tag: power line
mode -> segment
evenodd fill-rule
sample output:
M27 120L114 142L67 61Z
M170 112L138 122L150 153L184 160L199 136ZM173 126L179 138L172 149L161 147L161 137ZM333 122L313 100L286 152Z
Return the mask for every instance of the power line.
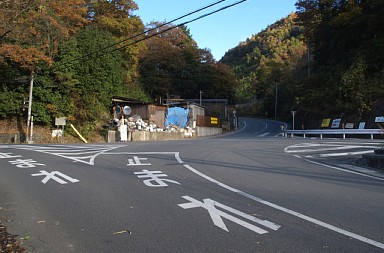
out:
M184 26L187 24L194 22L198 20L214 14L222 11L244 2L248 0L241 0L239 1L234 3L223 7L214 11L211 12L198 17L188 21L182 23L166 29L157 33L147 36L143 38L130 43L119 48L116 48L103 54L97 56L101 57L105 55L125 48L132 45L151 38L179 27Z
M120 48L116 48L110 51L108 51L101 55L97 55L93 57L89 57L94 54L100 52L100 51L91 53L73 60L78 61L85 58L89 56L88 61L89 60L96 57L100 57L118 50L120 50L129 46L151 38L181 26L185 26L187 24L194 22L198 20L209 16L247 1L248 0L241 0L231 4L223 7L214 11L205 14L193 19L174 26L164 30L145 37L137 40L121 47ZM158 28L170 23L174 21L193 14L205 9L211 7L216 4L227 0L220 0L215 3L199 9L199 10L192 12L172 21L166 23L149 30L134 36L128 39L113 44L106 47L101 50L102 51L122 43L128 40L133 38L137 38L138 36L143 35ZM62 110L56 105L56 109L63 114L64 114ZM32 94L30 92L30 99L32 98ZM30 108L31 107L32 103L29 103ZM64 62L64 66L68 65ZM37 83L41 88L41 84ZM73 62L67 64L73 64ZM61 69L57 69L58 72Z
M88 60L98 57L102 57L113 52L120 50L138 43L156 36L174 29L196 21L222 11L247 1L248 0L241 0L229 5L225 6L214 11L210 12L188 21L179 24L158 32L134 41L125 45L121 47L112 49L103 53L101 52L107 49L127 41L131 39L136 38L149 32L171 23L176 20L180 19L193 14L200 11L211 7L217 4L227 0L221 0L215 3L199 9L174 20L158 26L124 40L121 41L108 46L100 50L91 53L81 57L75 59L68 63L64 63L64 66L55 70L58 71L62 70L65 66L72 65L74 61L79 61L83 59ZM100 52L103 54L99 54ZM90 57L87 59L85 58Z
M112 44L98 50L99 51L94 51L92 52L77 58L73 59L72 62L74 61L78 61L84 58L86 58L93 55L110 48L125 42L146 34L152 31L167 25L184 18L204 10L212 7L218 4L227 1L225 0L220 0L205 6L193 11L174 19L170 21L157 26L148 30L146 30L140 33ZM67 62L61 64L65 65L62 67L64 67L68 64L72 64ZM59 68L58 71L62 69L63 68Z

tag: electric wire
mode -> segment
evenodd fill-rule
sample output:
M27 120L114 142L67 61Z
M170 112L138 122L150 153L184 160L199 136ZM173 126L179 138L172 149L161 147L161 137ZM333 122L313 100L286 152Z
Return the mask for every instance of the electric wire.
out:
M71 61L79 61L83 59L88 57L115 46L125 42L136 38L143 35L147 34L152 31L156 30L162 27L189 16L197 13L204 10L212 7L220 3L227 1L228 0L220 0L213 3L197 9L193 11L174 19L168 22L166 22L155 27L144 31L135 35L112 44L100 49L97 51L92 52L77 58L76 58ZM59 67L61 64L65 66L70 63L66 62L64 63L59 63Z
M151 38L156 36L174 29L196 21L198 20L214 14L244 2L248 0L241 0L239 1L234 3L230 5L225 6L221 8L206 14L205 14L193 19L174 26L168 28L159 32L145 37L141 39L135 41L123 46L123 47L116 48L110 51L109 51L97 56L101 57L107 54L123 49L132 45Z
M103 56L122 49L132 45L151 38L171 30L185 25L196 21L222 11L247 1L248 0L241 0L231 4L223 7L214 11L210 12L188 21L184 22L161 31L137 40L121 47L106 52L101 55L96 55L97 58ZM116 43L110 45L96 52L91 53L73 60L69 63L64 63L64 66L72 65L74 61L79 61L89 56L88 61L96 57L91 57L90 56L94 54L122 43L131 39L136 38L142 35L148 34L148 32L152 31L161 27L188 16L196 13L200 11L211 7L219 3L226 1L227 0L221 0L212 4L197 10L173 20L163 24L151 29L147 30L142 33L133 36L129 38ZM57 111L59 111L64 116L64 112L52 101L50 102L55 106ZM41 88L43 87L37 80L33 81ZM57 72L63 68L60 68L56 70ZM32 106L31 104L27 106Z
M234 3L205 14L193 19L179 24L153 34L144 37L136 40L123 46L107 51L103 53L102 51L122 43L131 39L136 38L142 35L148 34L148 32L152 31L168 24L172 23L172 21L166 23L145 31L145 32L140 33L122 41L113 44L95 52L89 54L72 60L72 62L65 63L63 67L56 69L56 71L60 71L69 65L72 65L74 61L79 61L84 59L86 60L90 60L96 58L102 57L113 52L121 50L125 48L146 40L164 33L174 29L196 21L222 11L247 1L248 0L241 0ZM192 11L191 14L187 14L174 20L178 20L182 18L187 16L192 15ZM209 5L211 7L216 4L220 2L227 1L225 0L221 0L213 4ZM194 13L210 7L205 7L193 12Z

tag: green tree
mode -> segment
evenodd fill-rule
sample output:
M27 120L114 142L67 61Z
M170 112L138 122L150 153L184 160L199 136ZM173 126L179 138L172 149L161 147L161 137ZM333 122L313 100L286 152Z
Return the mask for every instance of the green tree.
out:
M319 83L313 77L309 81L313 83L312 87L318 86L322 88L317 93L317 100L334 101L335 105L329 103L324 110L334 114L355 114L359 117L370 112L376 100L382 98L383 92L377 87L382 87L380 80L384 64L382 56L383 51L384 33L381 25L384 20L383 16L384 2L375 0L357 1L342 1L330 0L326 1L314 0L301 0L297 2L298 10L298 21L310 32L306 33L310 41L314 62L313 67L314 74L323 81ZM310 107L311 100L307 100L306 106Z
M258 115L273 115L275 110L276 88L278 85L278 90L280 110L280 114L289 114L290 107L294 105L294 97L297 96L297 87L294 83L298 83L297 77L307 77L305 71L303 76L303 67L307 67L306 58L306 53L307 49L303 37L303 28L296 23L297 15L292 13L286 18L284 18L243 42L237 47L228 51L220 61L231 66L239 83L236 87L236 93L240 101L249 100L257 101L259 103L258 110ZM283 105L284 101L288 105Z
M8 94L1 103L0 107L1 115L13 116L10 112L17 114L14 110L9 110L6 105L10 105L21 104L23 97L28 101L28 84L12 81L23 74L29 76L33 74L37 77L47 69L48 65L52 64L57 53L58 45L65 40L76 31L87 23L86 14L85 1L81 0L70 0L66 1L56 0L21 0L9 1L0 1L0 66L2 70L0 76L6 81L1 84L1 89ZM49 122L45 106L38 99L32 106L33 112L38 109L41 120L46 123Z
M97 26L101 30L107 31L111 33L121 53L124 60L123 65L125 69L123 84L129 92L129 97L141 100L149 100L148 96L144 90L140 82L138 72L138 67L139 60L145 49L144 43L135 43L144 37L144 26L141 19L132 13L139 8L134 1L130 0L87 0L88 12L89 18L92 22L93 26ZM137 35L142 34L141 37Z
M63 63L67 63L64 69L57 73L57 76L60 80L61 86L57 88L66 96L62 103L57 103L61 111L68 113L68 116L73 119L76 124L81 125L87 130L91 130L95 128L96 124L109 118L108 112L111 96L126 96L128 91L122 84L124 72L122 54L118 51L106 54L99 50L114 43L111 33L99 30L91 27L81 31L70 40L62 45L61 50L61 60L58 64L59 68L63 68ZM89 55L91 53L100 51L102 55ZM78 59L78 56L87 56L80 59L79 61L73 61L73 59Z

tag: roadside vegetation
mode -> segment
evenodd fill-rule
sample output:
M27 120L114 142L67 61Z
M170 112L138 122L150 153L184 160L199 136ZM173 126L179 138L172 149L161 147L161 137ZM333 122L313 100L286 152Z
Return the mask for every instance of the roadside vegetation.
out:
M186 26L178 26L170 30L176 24L156 22L145 24L135 13L138 7L133 0L67 0L18 0L16 1L0 1L0 121L16 122L13 129L19 132L25 130L30 78L34 79L32 112L35 126L53 128L55 117L65 117L78 128L86 138L101 134L102 127L110 118L110 100L112 96L120 96L147 102L158 102L170 95L177 95L183 98L198 98L201 90L206 98L227 98L232 104L238 104L239 115L264 117L290 120L290 110L298 111L296 118L300 125L318 127L321 119L325 117L339 117L347 121L369 120L380 111L384 88L384 32L382 27L384 16L384 2L380 0L340 1L297 0L297 11L269 26L228 51L222 59L214 59L209 49L199 48Z
M325 1L315 0L300 0L296 3L297 11L271 25L264 30L241 43L236 47L228 51L221 61L232 68L240 85L236 90L240 103L247 105L242 113L249 113L267 117L274 117L276 99L277 103L277 118L285 120L290 119L292 110L298 111L296 119L308 127L318 128L322 118L334 117L341 118L345 122L367 121L367 126L373 127L374 116L382 116L384 89L384 31L382 27L384 20L384 2L379 0L340 1L332 0ZM248 107L252 104L252 110Z
M154 102L171 95L177 95L183 98L198 98L201 89L207 98L232 98L237 83L229 67L216 61L208 49L200 49L186 27L165 23L154 22L145 26L140 18L133 13L138 7L134 1L128 0L123 1L57 0L17 0L17 1L0 1L0 101L0 119L8 121L11 119L20 126L25 125L29 94L29 84L32 77L34 81L32 111L35 126L53 127L55 117L65 117L79 129L86 138L99 134L101 128L110 118L110 106L112 96L126 97L144 102ZM14 128L20 131L15 123Z

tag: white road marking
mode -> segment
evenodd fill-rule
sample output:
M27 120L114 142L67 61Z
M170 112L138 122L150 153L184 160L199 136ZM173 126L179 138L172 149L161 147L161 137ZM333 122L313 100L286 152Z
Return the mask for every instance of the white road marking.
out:
M313 152L327 151L338 150L352 149L359 148L372 149L372 147L360 146L351 146L347 145L349 146L342 146L326 148L312 149L300 149L290 150L286 150L286 153L296 153Z
M128 163L127 166L149 166L152 164L150 163L141 163L141 160L147 160L147 158L140 158L137 156L133 156L133 159L128 159Z
M356 155L363 154L374 153L374 151L373 150L369 150L367 151L363 151L351 152L335 153L324 154L320 154L320 157L332 157L341 156Z
M61 179L61 178L65 179L70 182L73 183L79 182L79 180L72 178L58 171L46 172L48 171L42 170L41 169L40 173L32 174L30 175L34 177L37 176L45 176L43 180L41 181L44 185L45 184L51 179L61 184L67 184L67 182ZM56 175L60 176L62 178L57 177Z
M169 185L164 182L174 183L175 184L181 185L180 183L174 180L161 178L159 177L167 177L168 175L163 173L162 171L153 171L143 170L139 172L134 172L135 175L139 175L136 177L141 178L150 178L143 181L144 184L150 187L165 187Z
M181 161L181 164L189 170L194 173L219 186L245 197L253 200L257 202L268 206L275 209L294 216L317 225L326 228L330 230L344 235L379 248L384 249L384 244L376 241L348 231L337 227L319 220L300 213L278 205L262 199L254 196L232 187L225 184L204 174L185 163ZM175 155L177 159L181 160L177 152Z
M39 163L38 162L33 160L34 159L16 159L18 160L10 161L8 162L14 165L19 168L33 168L37 166L46 166L45 164Z
M71 145L60 145L40 146L22 145L18 145L11 148L27 150L43 153L49 154L61 157L72 160L75 162L79 162L91 165L94 165L94 161L96 157L104 153L114 149L122 147L122 145L108 146L94 146L90 145L88 146L82 147Z
M204 174L190 166L184 163L180 157L179 152L127 152L105 153L108 151L122 146L114 146L110 148L96 154L88 163L92 165L95 157L101 154L109 155L116 154L138 154L142 155L149 154L173 154L178 162L190 171L223 188L255 201L259 203L263 204L275 209L294 216L312 223L321 226L330 230L344 235L379 248L384 249L384 244L373 240L348 231L329 224L308 216L273 203L254 196L232 187L225 184ZM367 175L342 169L336 167L330 166L305 159L306 160L312 163L324 166L351 173L369 177L380 180L384 180L384 179L381 179ZM21 148L24 146L20 146L17 148L23 149L34 150L29 146L25 146L26 148ZM46 153L50 153L42 150L35 150L35 151ZM62 156L70 159L77 160L70 157ZM9 148L9 145L4 147ZM309 144L305 146L312 146ZM301 156L295 156L299 158Z
M344 235L379 248L384 249L384 244L349 231L345 230L324 222L319 220L300 213L278 205L268 201L262 199L232 187L212 178L197 170L185 163L180 157L180 152L146 152L142 153L138 152L133 154L174 154L176 160L186 168L192 172L205 179L223 188L255 201L259 203L263 204L275 209L312 223L320 226L330 230ZM312 163L346 172L368 177L379 180L384 180L376 177L371 176L356 172L350 171L335 167L315 162L305 159L306 160ZM295 157L301 158L299 155Z
M218 210L216 207L223 209L231 213L244 218L257 223L274 230L279 230L280 226L276 224L266 220L262 220L252 216L230 207L215 201L211 199L203 199L203 202L197 200L191 197L187 196L183 196L183 198L190 202L177 205L184 209L188 209L192 208L201 207L205 209L209 212L211 218L214 224L220 228L228 232L229 231L224 222L222 218L225 218L233 222L246 228L259 234L264 234L269 232L256 226L252 224L246 222L240 219L225 212Z
M318 162L313 161L305 158L301 158L300 156L297 156L298 158L303 159L308 162L318 165L326 167L337 170L357 175L374 179L382 181L384 181L384 178L373 176L361 172L349 170L341 168L334 166L329 165Z
M373 153L375 149L382 147L377 145L380 143L370 143L370 146L366 143L361 143L357 145L350 143L345 143L333 142L331 143L305 143L288 146L284 150L285 153L292 153L290 154L299 153L306 153L323 152L321 154L305 155L303 156L307 158L320 157L333 157L348 156L366 154ZM339 152L323 153L327 151L341 151L349 149L360 149L359 151L343 152Z

